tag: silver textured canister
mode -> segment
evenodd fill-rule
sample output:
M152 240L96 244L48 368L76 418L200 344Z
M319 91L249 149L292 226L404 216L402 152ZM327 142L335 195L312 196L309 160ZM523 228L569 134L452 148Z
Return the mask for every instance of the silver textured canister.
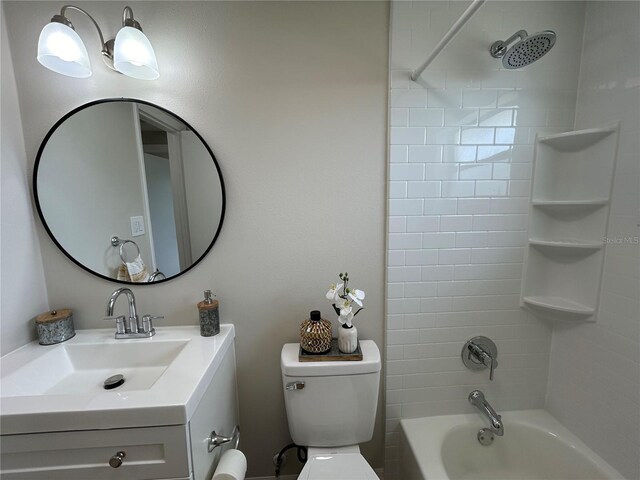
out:
M60 310L55 310L41 314L36 319L36 326L40 345L49 345L61 343L75 336L75 331L73 321L73 313L71 309L64 309Z

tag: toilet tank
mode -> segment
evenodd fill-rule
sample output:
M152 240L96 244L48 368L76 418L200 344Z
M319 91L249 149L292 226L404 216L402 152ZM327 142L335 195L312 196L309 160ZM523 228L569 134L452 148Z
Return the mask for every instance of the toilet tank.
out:
M299 445L318 447L333 447L359 444L370 440L373 435L378 399L381 364L380 351L373 340L361 340L360 344L363 354L363 361L343 361L303 362L298 361L299 343L284 344L281 355L282 382L290 434L294 442ZM287 385L304 382L304 388L287 389Z

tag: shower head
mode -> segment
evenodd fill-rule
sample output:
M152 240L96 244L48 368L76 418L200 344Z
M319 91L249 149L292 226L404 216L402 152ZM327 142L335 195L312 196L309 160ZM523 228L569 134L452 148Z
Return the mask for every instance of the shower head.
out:
M495 58L502 58L503 67L507 69L517 69L530 64L542 57L554 46L556 40L556 36L555 32L549 30L540 32L530 35L524 30L520 30L505 41L497 41L492 44L490 48L491 55ZM521 39L510 48L507 46L517 38Z

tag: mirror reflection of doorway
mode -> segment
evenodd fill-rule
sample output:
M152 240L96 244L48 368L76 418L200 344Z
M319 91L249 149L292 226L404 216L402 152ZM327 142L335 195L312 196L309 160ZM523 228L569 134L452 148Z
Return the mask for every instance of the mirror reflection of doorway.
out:
M168 125L148 111L139 109L140 132L143 155L141 166L144 180L143 185L146 195L148 212L153 268L160 271L167 277L175 275L191 263L191 254L189 245L182 241L188 234L188 219L179 213L186 210L183 166L180 143L180 132Z
M147 192L149 207L150 222L154 231L153 242L156 268L168 276L177 274L180 270L176 232L174 218L174 213L169 162L167 158L144 152L145 173L147 185Z

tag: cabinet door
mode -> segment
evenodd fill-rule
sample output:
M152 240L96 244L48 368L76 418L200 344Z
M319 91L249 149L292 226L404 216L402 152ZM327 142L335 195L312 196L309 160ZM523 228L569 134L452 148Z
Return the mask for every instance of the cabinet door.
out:
M208 437L213 429L218 435L230 436L234 426L238 423L235 362L235 352L233 343L226 353L221 365L213 378L189 423L191 442L193 470L194 480L210 480L214 472L222 453L232 447L228 444L214 449L212 453L208 453Z
M138 480L183 478L188 477L190 472L186 425L176 426L105 430L78 431L2 436L1 476L3 480L109 480L132 479ZM114 468L109 465L109 461L119 451L126 453L119 468Z

